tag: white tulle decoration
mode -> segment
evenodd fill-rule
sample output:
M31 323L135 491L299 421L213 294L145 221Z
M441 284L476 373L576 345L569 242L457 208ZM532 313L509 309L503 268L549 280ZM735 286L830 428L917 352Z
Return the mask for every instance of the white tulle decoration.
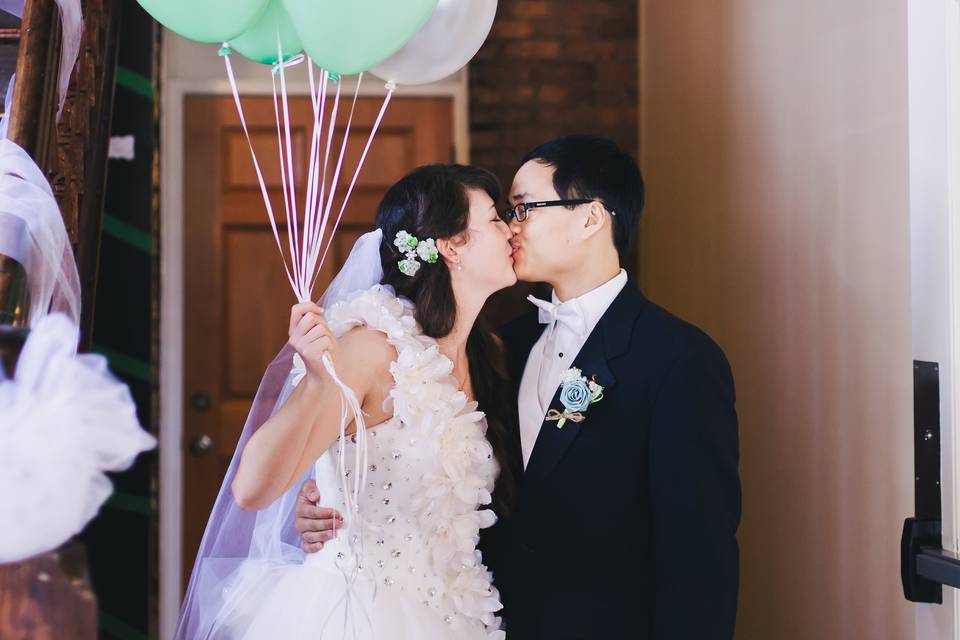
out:
M12 141L3 138L0 142L0 253L19 261L25 268L30 301L28 317L32 327L50 312L65 313L73 325L79 326L81 297L79 278L74 256L58 205L46 177L30 156Z
M80 0L56 0L59 15L61 23L61 41L60 64L58 76L58 89L59 95L57 117L58 122L62 111L72 71L78 57L83 33L83 24ZM22 18L25 0L0 0L0 9L5 11L17 17Z
M94 517L113 490L105 472L127 470L139 453L156 446L155 439L140 428L129 388L112 376L102 355L76 354L76 327L62 313L43 316L30 333L20 355L14 379L0 378L0 523L0 563L17 561L56 548L84 527Z
M0 524L0 563L18 561L55 548L80 531L94 517L113 490L105 472L127 470L140 452L156 447L155 439L140 428L130 390L109 372L105 358L91 354L77 355L81 296L76 263L57 202L43 172L23 149L6 138L7 119L0 120L0 252L24 265L30 302L28 313L31 330L21 352L13 379L0 368ZM62 110L70 77L78 55L83 29L80 0L56 0L61 20L62 41L59 77L58 119ZM0 8L22 16L23 1L0 0ZM10 113L14 82L12 77L7 90L5 113Z
M59 121L63 108L72 72L79 55L83 31L83 24L80 0L56 0L61 23L61 54L58 78L58 88L59 94L57 120Z

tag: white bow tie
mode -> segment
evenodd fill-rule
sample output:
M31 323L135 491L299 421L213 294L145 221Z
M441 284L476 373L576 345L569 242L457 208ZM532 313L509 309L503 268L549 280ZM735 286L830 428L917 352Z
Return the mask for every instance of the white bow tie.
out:
M544 324L552 324L556 322L564 324L577 335L582 337L586 332L586 322L577 305L573 302L555 304L530 295L526 298L539 309L539 323Z

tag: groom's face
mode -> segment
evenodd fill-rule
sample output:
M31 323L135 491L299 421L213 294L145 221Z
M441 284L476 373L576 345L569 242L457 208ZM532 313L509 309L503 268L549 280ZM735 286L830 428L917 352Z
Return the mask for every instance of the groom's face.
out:
M575 233L578 220L578 210L565 207L530 208L524 222L511 221L512 241L514 248L514 270L518 278L525 281L554 283L557 277L571 268L579 260L580 244ZM532 159L524 164L515 175L509 197L511 206L527 202L556 200L560 199L553 184L554 168Z

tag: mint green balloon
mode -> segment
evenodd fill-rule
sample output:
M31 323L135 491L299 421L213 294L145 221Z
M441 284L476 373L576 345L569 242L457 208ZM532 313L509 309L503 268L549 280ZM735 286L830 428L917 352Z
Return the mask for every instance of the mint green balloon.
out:
M302 45L291 19L280 0L270 0L266 10L258 21L239 36L229 42L231 48L252 60L264 64L275 64L278 60L277 36L279 35L283 59L287 60L302 51Z
M256 22L266 7L269 0L138 0L139 4L155 19L169 29L191 40L211 44L220 44L239 35Z
M355 74L369 69L390 57L417 33L429 18L436 7L438 0L282 0L294 23L306 53L321 67L335 73L346 75Z

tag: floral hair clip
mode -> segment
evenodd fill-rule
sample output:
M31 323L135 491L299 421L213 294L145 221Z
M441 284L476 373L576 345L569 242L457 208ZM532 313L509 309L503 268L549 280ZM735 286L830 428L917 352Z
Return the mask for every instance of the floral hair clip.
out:
M404 230L400 230L392 243L405 255L405 259L398 261L399 271L409 277L415 276L421 266L420 260L432 264L437 262L439 255L434 239L430 238L421 241Z

